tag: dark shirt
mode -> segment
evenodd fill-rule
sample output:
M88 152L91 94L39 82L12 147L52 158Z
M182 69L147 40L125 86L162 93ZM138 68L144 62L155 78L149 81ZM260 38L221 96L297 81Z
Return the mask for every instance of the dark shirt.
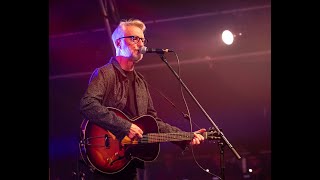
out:
M126 105L123 111L125 114L131 118L135 118L133 117L137 116L137 106L135 98L135 81L134 83L135 76L133 71L124 71L127 76L129 80L129 83L128 96Z

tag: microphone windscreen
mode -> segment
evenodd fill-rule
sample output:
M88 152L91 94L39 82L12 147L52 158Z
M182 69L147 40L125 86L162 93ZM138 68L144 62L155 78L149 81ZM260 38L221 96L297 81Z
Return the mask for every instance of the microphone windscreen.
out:
M139 51L141 54L145 54L147 51L147 47L144 46L140 48Z

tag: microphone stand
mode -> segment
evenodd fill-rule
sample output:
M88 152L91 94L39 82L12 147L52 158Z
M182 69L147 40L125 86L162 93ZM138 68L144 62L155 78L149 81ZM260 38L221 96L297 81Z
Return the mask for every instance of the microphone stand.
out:
M223 157L224 151L224 146L227 145L231 150L236 157L236 158L240 160L241 158L240 156L235 149L227 139L222 132L203 108L201 105L179 76L169 64L164 55L164 52L158 52L159 55L162 60L169 68L179 81L201 110L208 119L217 133L220 138L220 143L219 141L220 148L220 152L221 158L220 156L221 174L222 180L225 180L225 176L224 171L225 167L224 162L224 155Z

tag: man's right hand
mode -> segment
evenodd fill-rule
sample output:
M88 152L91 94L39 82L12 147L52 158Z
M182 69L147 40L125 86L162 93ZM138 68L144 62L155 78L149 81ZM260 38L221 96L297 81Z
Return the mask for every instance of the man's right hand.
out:
M134 139L135 137L140 138L142 138L143 131L136 125L134 124L132 124L129 131L128 136L130 139Z

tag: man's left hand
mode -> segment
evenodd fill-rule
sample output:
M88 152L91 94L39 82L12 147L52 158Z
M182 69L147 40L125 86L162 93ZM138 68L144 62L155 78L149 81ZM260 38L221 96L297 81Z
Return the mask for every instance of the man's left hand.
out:
M203 128L199 130L194 132L194 138L191 140L190 145L197 145L204 141L204 136L203 138L202 133L206 132L206 129Z

